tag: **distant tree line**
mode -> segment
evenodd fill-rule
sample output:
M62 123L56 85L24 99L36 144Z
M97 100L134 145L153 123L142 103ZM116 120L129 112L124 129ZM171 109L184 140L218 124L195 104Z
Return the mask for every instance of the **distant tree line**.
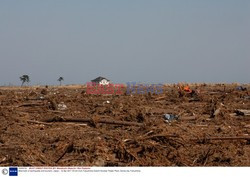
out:
M21 76L20 77L20 81L22 82L21 86L23 86L26 82L28 84L30 82L30 78L29 75L23 75ZM62 85L62 81L64 81L64 78L60 76L57 80L58 82L59 80L60 86Z

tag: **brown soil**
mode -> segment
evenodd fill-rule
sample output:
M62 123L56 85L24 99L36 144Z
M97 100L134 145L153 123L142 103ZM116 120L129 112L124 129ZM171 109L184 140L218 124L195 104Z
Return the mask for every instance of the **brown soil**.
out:
M235 91L235 85L204 85L192 85L191 88L200 91L198 95L191 96L187 93L180 93L176 85L165 86L164 93L159 95L150 94L138 95L87 95L84 86L72 87L52 87L0 88L0 166L130 166L250 166L250 115L234 115L235 109L250 109L249 91ZM179 119L169 123L162 118L165 113L180 115ZM67 108L62 107L65 103Z

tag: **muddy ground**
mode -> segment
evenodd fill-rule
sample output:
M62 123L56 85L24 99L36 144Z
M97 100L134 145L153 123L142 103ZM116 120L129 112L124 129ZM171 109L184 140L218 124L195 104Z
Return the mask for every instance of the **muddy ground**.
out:
M250 166L250 114L235 113L237 109L250 110L250 88L247 84L247 91L236 90L236 84L225 85L221 84L211 85L199 84L190 86L199 94L194 95L178 90L177 84L165 86L163 94L123 95L116 96L112 95L92 95L86 94L84 86L68 87L15 87L11 88L5 87L0 87L0 166L132 166ZM163 117L165 113L178 115L180 119L169 122L165 121Z

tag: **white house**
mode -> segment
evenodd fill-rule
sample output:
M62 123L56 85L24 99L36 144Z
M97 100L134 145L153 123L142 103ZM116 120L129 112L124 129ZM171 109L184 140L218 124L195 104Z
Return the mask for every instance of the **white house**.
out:
M110 84L110 80L107 79L103 77L97 77L96 79L92 80L91 81L91 82L102 85L106 85Z

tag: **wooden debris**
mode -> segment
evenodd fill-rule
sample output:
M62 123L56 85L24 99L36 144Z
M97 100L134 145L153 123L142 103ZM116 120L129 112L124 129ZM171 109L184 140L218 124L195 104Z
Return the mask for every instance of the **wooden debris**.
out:
M219 108L217 109L216 109L213 115L214 117L218 116L221 112L221 109Z
M233 137L207 137L203 139L205 140L250 140L250 136L237 136ZM200 139L194 138L196 139L191 139L189 140L195 141L202 140Z
M45 104L41 103L43 104L39 103L25 103L27 104L22 104L17 107L29 107L42 106Z
M56 100L50 99L48 100L50 104L50 108L53 110L58 110L58 107L56 102L54 101Z
M47 125L53 125L50 123L43 122L32 120L27 120L28 123L40 124Z
M62 159L65 154L71 152L73 149L73 143L71 142L69 143L68 143L58 147L57 150L58 157L56 159L55 163L57 163Z
M156 134L158 135L154 135L143 138L143 139L147 139L158 138L179 138L179 136L178 135L170 134Z
M194 116L190 116L188 117L180 117L179 120L182 121L193 121L198 119Z
M250 116L250 110L238 109L236 110L235 111L236 115L239 116Z
M250 124L246 125L245 124L244 128L250 128Z
M43 120L43 122L84 122L93 123L93 119L89 118L67 118L57 117L53 117L55 118L51 118ZM144 124L135 122L121 121L105 119L98 119L100 120L95 120L95 123L113 124L117 125L132 126L144 126L142 125Z
M200 127L208 127L208 125L206 124L198 124L195 126Z
M155 98L155 101L158 101L166 99L166 96L163 96Z

